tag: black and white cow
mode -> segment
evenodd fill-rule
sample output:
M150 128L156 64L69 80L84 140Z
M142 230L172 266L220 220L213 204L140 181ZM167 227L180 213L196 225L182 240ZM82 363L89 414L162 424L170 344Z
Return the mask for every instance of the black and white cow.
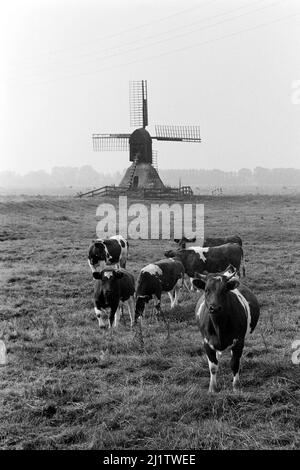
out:
M89 248L88 257L88 263L92 271L92 273L96 271L96 268L100 268L101 271L106 265L116 265L116 267L126 268L126 261L127 261L129 245L126 239L120 235L110 237L109 239L99 239L94 242Z
M232 235L234 236L222 237L213 238L215 237L209 237L205 238L202 246L205 247L219 246L224 244L231 243L236 243L242 246L242 238L237 235ZM185 249L192 246L196 246L197 242L196 240L196 236L192 238L188 238L184 237L180 239L174 239L174 242L178 244L179 248L184 249Z
M171 301L171 308L178 304L178 291L180 287L178 284L179 279L184 280L184 269L183 264L178 260L168 259L164 259L153 263L152 263L142 268L137 281L136 296L136 306L135 311L136 319L143 314L146 302L147 304L152 297L156 302L155 306L157 313L160 313L161 296L163 292L167 292Z
M131 320L131 326L133 326L135 317L134 304L135 282L133 275L124 269L123 268L117 269L111 266L106 266L101 272L95 271L93 272L93 276L96 281L94 292L94 308L96 316L97 316L100 328L112 327L113 325L117 328L120 318L120 302L127 304L128 309ZM107 309L111 311L108 313Z
M233 269L233 273L229 266L225 271L217 274L209 274L207 275L199 274L199 278L193 280L194 286L198 289L204 289L204 293L200 298L196 307L196 319L200 329L204 342L204 348L208 361L210 373L210 377L209 392L215 392L217 384L216 378L218 367L218 356L221 352L230 347L232 356L230 365L233 373L233 389L236 390L239 383L239 376L240 360L243 350L245 337L254 330L259 318L260 310L258 301L254 294L245 286L240 283Z
M195 276L195 273L202 273L205 271L209 273L215 272L219 272L225 269L228 265L232 264L236 268L239 273L241 263L243 259L243 249L237 244L232 243L214 247L191 247L186 249L165 251L165 257L176 259L182 262L186 274L190 277L191 283L191 289L193 291L192 280Z

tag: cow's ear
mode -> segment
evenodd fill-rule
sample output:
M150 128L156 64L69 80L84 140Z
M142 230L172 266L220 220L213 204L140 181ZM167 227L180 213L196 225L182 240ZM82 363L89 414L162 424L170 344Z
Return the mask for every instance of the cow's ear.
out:
M195 278L193 279L192 283L195 288L199 290L204 290L205 288L206 280L206 276L201 276L203 277Z
M164 255L165 256L169 258L174 256L174 252L173 250L169 250L165 252Z
M97 271L94 271L93 274L93 278L97 280L101 279L101 273Z
M233 278L228 281L227 280L226 286L227 290L232 290L238 287L239 285L240 284L238 279L237 278Z
M231 264L227 266L227 268L220 274L227 276L231 276L231 275L236 273L236 268Z
M114 270L114 275L117 279L121 279L124 275L124 273L122 271L118 270Z

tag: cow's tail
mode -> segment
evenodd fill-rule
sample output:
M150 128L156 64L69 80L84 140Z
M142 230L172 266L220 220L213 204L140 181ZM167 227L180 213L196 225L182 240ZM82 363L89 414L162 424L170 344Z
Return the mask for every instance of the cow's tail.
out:
M241 257L242 271L243 277L246 277L246 270L245 261L243 249L242 250L242 259Z

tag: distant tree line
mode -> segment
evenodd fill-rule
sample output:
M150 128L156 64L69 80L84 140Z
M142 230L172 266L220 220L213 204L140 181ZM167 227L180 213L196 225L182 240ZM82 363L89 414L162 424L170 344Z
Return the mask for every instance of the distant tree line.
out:
M212 185L218 185L223 186L230 185L251 185L255 186L278 185L300 186L300 169L288 168L279 168L269 169L261 167L257 167L253 170L243 168L237 171L229 171L227 172L215 169L211 170L198 169L180 170L161 170L160 174L164 182L173 186L178 184L179 179L181 179L182 184L191 186Z
M24 175L20 175L16 172L6 171L0 172L0 187L31 188L71 188L100 187L106 185L110 185L114 184L120 180L122 176L122 172L118 172L113 174L106 174L97 172L91 165L86 165L79 168L75 167L54 167L50 173L43 170L36 171L32 171Z
M207 186L231 186L235 185L260 186L273 185L300 186L300 169L288 168L279 168L269 169L261 167L257 167L253 170L243 168L237 171L231 171L195 169L183 170L177 169L159 170L160 176L166 185L174 186L178 186L179 182L183 185L189 185L193 187L204 185ZM79 168L75 167L54 167L50 173L43 170L33 171L23 175L8 171L0 172L0 189L10 188L55 189L55 188L84 189L96 188L106 185L119 184L124 172L116 172L112 174L101 173L97 171L91 166L86 165Z

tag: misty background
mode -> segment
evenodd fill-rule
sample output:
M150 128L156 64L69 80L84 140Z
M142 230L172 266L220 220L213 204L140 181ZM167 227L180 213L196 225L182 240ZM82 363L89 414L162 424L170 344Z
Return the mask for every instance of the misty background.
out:
M194 169L184 170L172 169L159 171L161 176L166 185L176 187L180 185L190 185L195 192L200 194L241 194L245 193L288 194L295 194L300 192L300 169L286 168L269 169L260 167L256 167L253 171L244 167L237 171L226 172L221 170L200 170ZM0 194L10 193L47 194L56 194L60 195L75 194L79 191L93 189L108 185L118 185L123 175L121 171L109 174L97 172L93 167L87 165L79 168L71 167L54 167L50 173L43 170L35 171L22 175L12 172L0 172Z
M95 153L92 149L92 133L132 132L129 123L129 80L148 80L149 133L155 135L154 124L200 125L202 144L155 142L154 149L158 151L158 167L163 183L177 186L180 178L183 184L211 189L217 186L278 186L282 192L299 184L299 156L300 142L299 123L300 101L293 99L300 77L299 47L300 43L300 3L296 0L143 0L111 1L79 0L13 0L1 3L0 28L0 193L18 188L33 191L89 189L107 184L118 184L124 171L129 164L127 152Z

